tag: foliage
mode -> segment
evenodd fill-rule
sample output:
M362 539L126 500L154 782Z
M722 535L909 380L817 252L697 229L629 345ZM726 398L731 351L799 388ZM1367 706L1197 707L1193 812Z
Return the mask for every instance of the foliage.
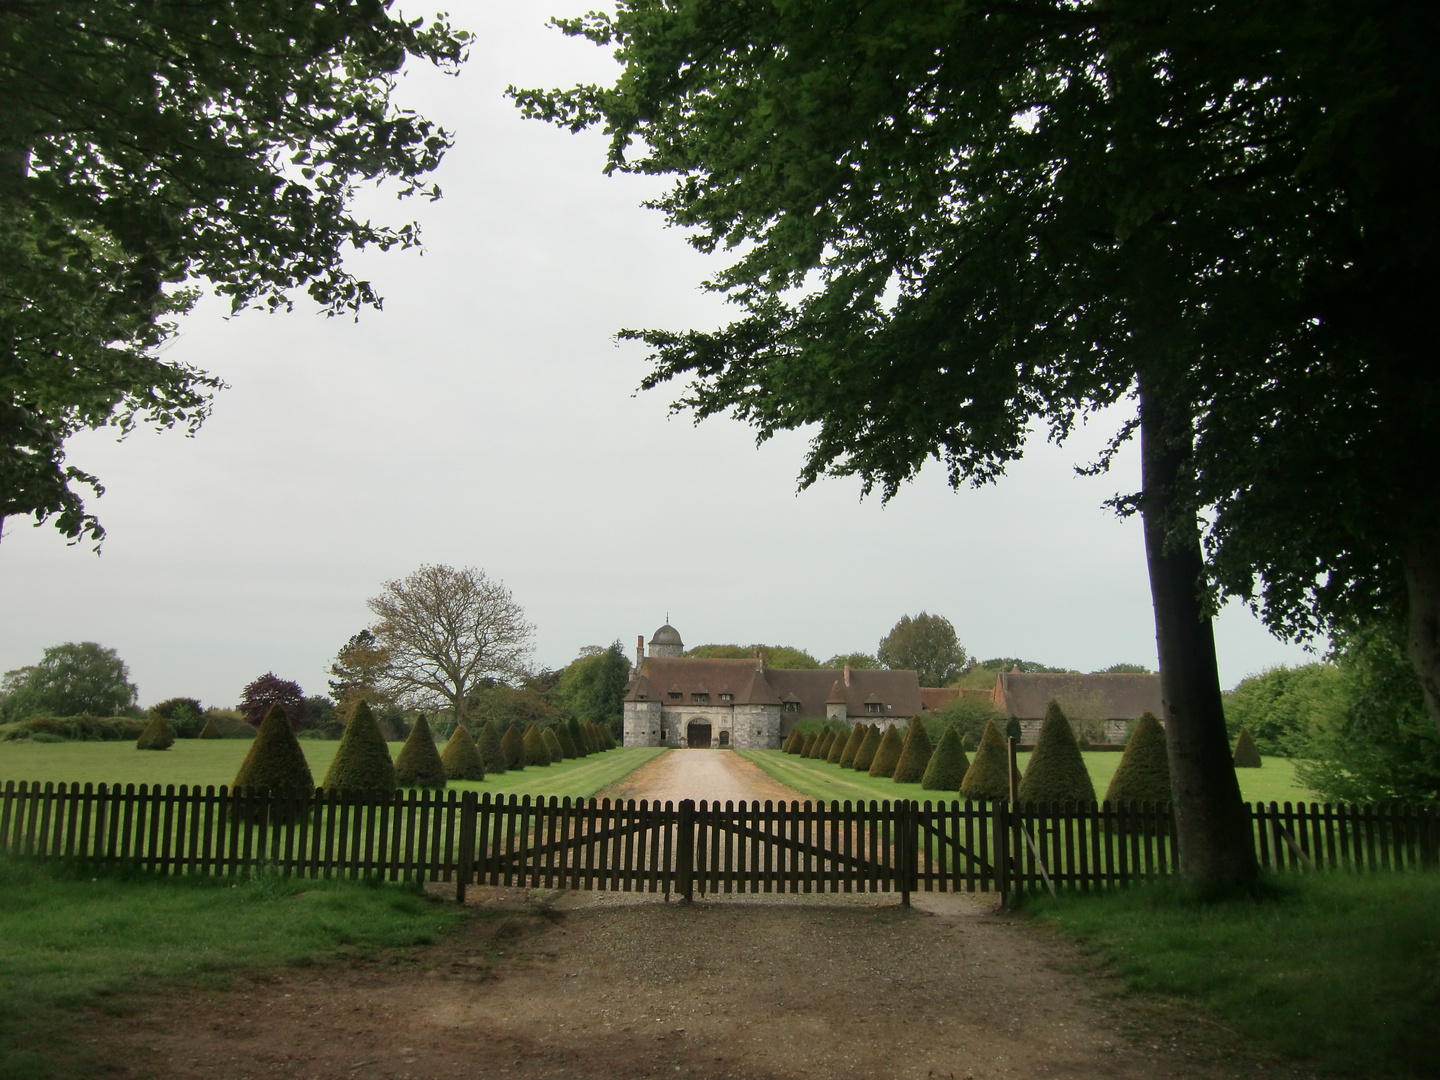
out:
M39 522L51 516L68 538L104 535L72 483L102 491L99 480L65 463L64 440L85 428L198 427L220 382L189 366L164 360L164 346L200 292L188 283L208 280L235 312L252 305L284 310L300 288L331 315L381 303L372 286L346 268L352 251L417 245L417 226L383 227L349 210L358 183L393 178L398 194L440 194L428 180L450 142L449 133L392 101L400 70L411 56L454 71L463 60L468 38L439 19L428 26L387 12L387 4L207 5L61 2L5 6L0 17L0 93L6 116L0 184L0 264L7 268L0 320L6 366L0 386L0 515L33 514Z
M848 664L852 669L861 670L871 670L878 669L882 666L877 657L873 654L862 652L852 652L832 656L820 666L827 669L841 669Z
M256 727L246 722L238 711L211 707L204 713L208 722L213 724L224 739L252 739L256 737Z
M798 728L793 728L781 747L784 753L791 754L796 754L799 750L799 744L802 742L803 736Z
M867 730L867 726L857 721L851 727L837 761L841 768L850 769L854 767L855 758L864 740Z
M395 772L396 784L401 787L417 787L444 788L447 782L446 773L426 717L422 712L418 717L395 760Z
M1101 674L1152 674L1148 666L1142 664L1121 662L1110 665L1094 673Z
M254 680L244 688L239 705L239 711L247 722L257 726L268 716L272 706L278 706L289 721L293 730L299 730L304 724L307 711L303 691L297 682L281 679L272 672L268 672Z
M903 741L895 725L886 725L873 758L867 771L871 777L893 777L897 765L903 748Z
M1164 730L1158 719L1147 710L1139 718L1125 748L1119 765L1106 791L1105 800L1112 803L1172 802L1172 797L1168 757Z
M222 738L221 732L215 723L213 718L207 717L197 737L203 739L218 739Z
M892 776L897 783L921 783L933 753L933 746L923 721L919 716L911 718L898 761Z
M836 736L834 731L827 727L820 732L813 746L809 756L816 760L823 761L827 760L829 749Z
M486 774L503 773L507 767L506 755L501 746L501 735L495 722L480 722L476 739L477 750Z
M406 577L386 582L380 593L366 602L378 621L371 631L386 654L379 681L402 703L418 708L449 706L458 720L468 720L471 693L486 679L501 680L524 675L534 631L508 589L478 569L426 563Z
M138 750L168 750L173 746L176 736L168 720L157 713L150 718L144 730L138 738L136 745Z
M843 728L836 730L827 748L825 760L831 764L839 764L845 749L849 742L850 732Z
M967 655L948 619L922 611L916 616L904 615L878 644L877 657L883 666L890 669L918 671L921 686L944 687L964 670Z
M557 699L566 712L580 719L614 728L623 723L623 697L629 678L630 662L619 640L602 650L593 650L571 662L560 674L556 692Z
M476 721L489 720L505 725L516 722L523 729L534 723L544 726L557 721L559 713L555 703L534 687L527 685L514 687L500 683L480 687L471 694L468 716Z
M551 756L538 726L532 724L525 732L522 739L525 766L548 767L551 763Z
M936 727L931 729L942 732L951 725L955 726L961 735L971 735L977 744L988 723L1001 720L1001 714L997 712L990 698L984 695L966 694L947 701L927 717Z
M325 775L323 785L326 790L371 790L390 792L396 788L396 772L386 742L369 704L362 699L355 704L340 743Z
M204 715L204 709L200 702L196 699L185 697L174 697L153 705L146 711L153 715L158 715L168 720L173 721L180 717L185 711L197 716Z
M542 738L552 763L559 763L567 758L562 745L554 728L547 728L542 731Z
M1248 729L1242 726L1237 737L1232 757L1235 768L1259 768L1262 764L1262 758L1251 737Z
M964 798L976 801L1008 801L1010 797L1008 747L996 723L992 720L986 726L975 754L960 786L960 793Z
M70 642L45 649L38 664L5 673L0 713L6 721L16 721L44 715L66 717L86 713L97 716L125 715L134 709L138 689L129 681L129 669L114 650L92 642Z
M553 731L564 758L571 759L579 757L580 753L572 734L569 726L566 722L562 721L555 725Z
M822 665L807 651L798 647L755 644L746 646L715 644L707 644L686 650L684 656L698 658L736 659L763 658L765 666L778 669L817 669Z
M356 703L363 700L379 715L386 715L399 710L399 706L383 684L383 675L387 660L387 653L370 629L366 628L353 635L338 652L330 667L329 690L341 715L352 715Z
M304 698L305 715L302 724L304 728L325 732L334 731L334 737L339 738L343 731L343 725L337 715L336 703L326 695L311 695Z
M868 773L870 769L880 745L882 738L878 725L866 725L865 733L860 746L855 755L852 766L854 770Z
M947 728L936 746L921 780L921 789L951 792L958 792L968 770L969 762L963 746L961 736L955 725L951 724Z
M517 725L511 723L505 730L500 740L500 746L503 753L506 769L516 770L525 768L525 756L523 738Z
M1018 718L1012 716L1007 719L1005 725L1004 734L1007 739L1012 738L1016 739L1018 743L1023 737L1023 730Z
M1242 726L1248 729L1261 753L1291 757L1304 756L1312 724L1319 718L1344 708L1345 687L1340 669L1332 663L1314 663L1293 667L1279 666L1246 678L1224 696L1226 721L1233 740Z
M7 741L34 737L40 734L57 737L66 741L132 741L139 738L147 726L146 720L128 717L96 717L83 714L75 717L37 717L7 725L4 737Z
M1051 700L1038 739L1019 785L1018 798L1021 803L1096 803L1095 791L1071 726L1058 702Z
M315 786L311 770L282 705L278 703L271 705L260 725L256 736L231 786L232 790L244 788L265 789L280 792L312 792Z
M604 750L608 751L618 749L615 733L610 725L602 725L600 731Z
M589 740L587 740L578 720L572 716L565 721L566 726L579 757L585 757L590 753Z
M479 781L484 779L484 770L475 742L465 724L457 724L440 755L441 762L447 779L453 781L462 780Z

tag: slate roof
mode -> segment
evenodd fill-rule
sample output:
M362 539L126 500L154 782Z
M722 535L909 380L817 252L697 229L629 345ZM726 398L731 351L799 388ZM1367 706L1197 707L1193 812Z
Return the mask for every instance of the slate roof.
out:
M865 699L872 697L885 706L881 715L902 718L918 715L922 712L918 674L914 671L896 671L881 669L852 669L849 687L845 686L840 672L833 669L766 669L765 675L778 694L793 693L801 702L800 717L825 717L825 706L833 686L838 682L850 716L874 716L865 709Z
M780 704L793 701L799 703L799 717L824 717L832 690L838 690L850 716L877 715L865 709L867 699L884 705L881 715L903 718L921 714L922 704L916 671L866 670L852 669L850 685L845 687L842 672L832 669L766 669L759 658L731 659L645 657L640 675L626 687L625 700L658 700L670 707L693 704L693 693L708 693L707 687L720 687L720 692L734 694L734 701L725 704ZM669 688L662 695L654 690L657 685Z
M1122 673L1112 674L1045 674L1003 673L999 681L1000 699L996 704L1003 713L1022 719L1042 719L1051 698L1057 700L1069 718L1133 720L1147 710L1159 717L1163 716L1159 675Z

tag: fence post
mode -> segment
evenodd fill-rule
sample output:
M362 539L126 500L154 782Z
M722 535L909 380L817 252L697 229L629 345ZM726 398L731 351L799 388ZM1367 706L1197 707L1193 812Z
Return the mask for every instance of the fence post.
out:
M912 887L912 876L918 869L916 830L918 826L914 800L903 800L900 804L897 819L899 849L898 869L901 880L901 905L907 909L910 905L910 895Z
M1008 907L1010 902L1009 869L1009 851L1008 838L1009 834L1008 815L1009 804L1003 800L998 800L993 803L992 824L993 833L992 842L992 854L996 888L1000 895L1001 907Z
M465 903L467 886L472 876L476 842L476 820L477 816L476 793L472 791L464 791L461 797L459 809L460 818L456 900L461 904Z
M682 799L679 804L678 810L676 855L677 889L681 903L690 903L693 898L694 830L695 803L693 799Z

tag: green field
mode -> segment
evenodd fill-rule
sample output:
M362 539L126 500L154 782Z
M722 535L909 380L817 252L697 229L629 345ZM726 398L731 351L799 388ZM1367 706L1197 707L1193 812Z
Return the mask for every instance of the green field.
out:
M779 781L812 798L828 801L901 799L934 800L951 797L943 793L922 790L918 784L898 784L887 778L873 778L852 769L787 754L778 750L741 750L736 752L757 765ZM1281 802L1312 801L1314 795L1295 783L1293 763L1286 758L1266 758L1261 768L1237 770L1243 797L1248 801ZM1092 752L1083 753L1098 798L1102 798L1122 756L1119 752ZM1016 756L1022 775L1030 755L1027 751Z
M129 742L72 742L56 743L0 742L0 785L7 781L196 785L217 787L230 784L252 743L248 740L212 740L184 739L166 751L139 751ZM496 774L480 782L455 782L451 789L505 794L588 798L663 751L657 748L618 749L545 767ZM307 740L300 740L316 782L320 783L339 745L338 741ZM392 757L398 754L402 744L390 743Z

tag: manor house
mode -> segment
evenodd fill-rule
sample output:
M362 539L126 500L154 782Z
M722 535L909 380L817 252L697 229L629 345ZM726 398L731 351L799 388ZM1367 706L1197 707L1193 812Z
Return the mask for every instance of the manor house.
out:
M685 658L681 635L667 623L650 638L648 656L643 636L638 639L636 663L624 697L624 746L779 748L799 719L837 719L849 725L859 719L888 726L905 723L923 710L916 671L841 669L779 669L766 667L763 657L736 659Z

